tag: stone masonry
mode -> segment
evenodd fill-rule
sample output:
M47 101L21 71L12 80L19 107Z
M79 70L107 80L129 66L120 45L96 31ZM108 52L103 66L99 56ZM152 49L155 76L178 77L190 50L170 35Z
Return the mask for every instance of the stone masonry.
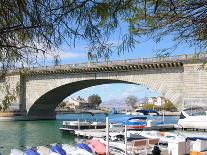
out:
M207 106L207 72L202 68L204 60L198 59L191 59L187 61L173 60L174 61L151 62L143 63L137 62L114 65L115 64L97 66L79 67L73 67L69 66L68 68L64 66L58 67L31 69L25 72L10 72L5 78L0 81L0 87L1 91L0 96L0 102L3 100L6 92L4 87L5 83L9 83L11 90L15 88L18 83L20 87L20 91L16 101L12 104L11 110L21 111L25 111L27 115L39 118L50 118L54 117L54 110L58 104L64 99L75 92L88 87L102 84L115 83L128 83L141 85L159 92L162 96L171 101L180 109L185 107L189 107L193 104L203 106Z

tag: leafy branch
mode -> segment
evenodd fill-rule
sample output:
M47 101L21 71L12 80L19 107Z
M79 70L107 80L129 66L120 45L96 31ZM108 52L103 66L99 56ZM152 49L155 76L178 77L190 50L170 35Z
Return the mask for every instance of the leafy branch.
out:
M15 88L13 89L10 88L10 84L6 82L5 83L3 90L4 88L5 90L5 95L2 101L1 108L1 110L5 111L9 110L9 108L12 104L13 103L16 101L19 95L20 91L20 85L21 84L17 83Z

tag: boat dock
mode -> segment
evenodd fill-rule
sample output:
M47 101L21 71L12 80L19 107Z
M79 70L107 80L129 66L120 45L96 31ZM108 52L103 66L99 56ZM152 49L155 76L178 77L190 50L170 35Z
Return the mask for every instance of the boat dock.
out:
M72 129L65 127L61 127L63 128L59 128L61 132L70 133L74 134L78 136L89 137L101 137L105 136L105 128L99 129L89 128L91 129ZM157 125L149 127L145 127L144 129L140 129L140 131L144 130L145 131L149 131L154 130L161 131L178 130L194 131L207 132L207 130L205 129L198 129L182 128L175 124L159 124L161 125ZM118 126L114 128L109 128L109 131L117 134L121 132L124 132L124 127L122 126ZM120 129L117 129L118 128Z
M89 137L87 138L94 137L105 137L106 133L105 134L106 130L104 129L82 129L80 130L76 129L64 128L60 128L60 131L64 132L74 134L79 137L81 136L82 137ZM145 129L141 129L144 130L148 131L151 130L157 130L161 131L174 130L176 129L174 124L161 124L159 125L154 126L143 128ZM120 127L109 128L109 131L116 135L121 134L123 134L124 130L124 127L122 126L118 126Z
M81 136L82 137L88 137L86 138L94 137L101 138L106 136L106 132L105 131L107 130L103 129L86 129L84 130L75 130L75 135L79 137Z
M177 129L176 126L176 124L158 124L160 125L156 125L149 127L145 127L144 130L156 130L160 131L173 130Z

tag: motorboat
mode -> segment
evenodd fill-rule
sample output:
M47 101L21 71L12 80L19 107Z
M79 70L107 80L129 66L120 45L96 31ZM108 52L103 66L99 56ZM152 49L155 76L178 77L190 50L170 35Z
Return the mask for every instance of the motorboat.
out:
M114 125L114 126L118 125L122 126L127 125L128 129L143 129L147 124L147 117L141 117L143 116L137 117L132 117L126 116L126 117L110 118L109 120L110 124Z
M178 121L178 125L180 128L184 128L199 129L207 129L207 115L206 111L202 108L198 107L194 108L192 108L186 109L182 111L181 112L180 117Z
M137 117L126 116L126 117L110 118L109 121L112 127L113 126L118 126L118 125L122 126L127 125L127 129L135 129L139 130L144 128L148 126L148 125L152 126L153 125L161 124L162 122L160 120L156 120L152 118L150 120L148 117L144 116L135 116Z
M127 124L127 129L142 129L146 127L147 125L147 117L131 117L133 118L129 118L125 123L126 126Z
M168 132L152 131L135 131L129 130L131 131L127 131L127 137L131 139L155 139L153 138L159 139L159 143L162 144L168 144L168 142L173 141L182 140L184 141L186 137L186 136L174 133Z

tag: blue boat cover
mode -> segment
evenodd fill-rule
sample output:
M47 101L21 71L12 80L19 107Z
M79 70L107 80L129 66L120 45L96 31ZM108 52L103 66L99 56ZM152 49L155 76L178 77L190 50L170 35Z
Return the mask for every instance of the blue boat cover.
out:
M78 147L87 151L91 153L93 153L93 152L90 147L86 144L82 143L78 144L77 143L77 147Z
M145 115L149 115L149 113L156 113L158 115L160 114L155 110L147 110L141 109L143 110L136 110L136 112L140 112L144 114Z
M187 136L186 141L190 140L193 141L199 140L203 140L207 141L207 138L203 137L188 137Z
M61 146L56 145L51 147L51 152L54 152L60 155L66 155L66 154L65 150L60 147Z
M40 155L37 151L32 148L28 148L25 153L27 154L25 155Z
M112 123L119 123L123 125L144 125L148 123L144 121L147 120L147 117L141 116L137 117L133 117L125 116L126 117L111 118L109 118L109 122ZM140 121L131 122L129 121L134 119L138 119L141 121L139 122Z

